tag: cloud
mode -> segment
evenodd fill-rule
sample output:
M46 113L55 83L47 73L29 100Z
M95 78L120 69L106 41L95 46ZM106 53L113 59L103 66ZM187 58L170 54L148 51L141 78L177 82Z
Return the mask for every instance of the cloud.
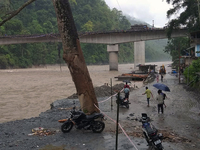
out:
M165 1L159 0L104 0L111 9L115 7L116 8L119 10L123 10L122 11L124 15L127 14L135 18L148 23L148 24L152 25L152 24L154 20L154 26L159 27L163 27L168 21L167 17L166 16L167 12L171 7L172 9L172 5L167 4Z

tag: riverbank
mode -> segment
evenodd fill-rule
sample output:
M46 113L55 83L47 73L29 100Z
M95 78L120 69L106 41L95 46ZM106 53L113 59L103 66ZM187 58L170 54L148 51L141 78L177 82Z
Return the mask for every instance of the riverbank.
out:
M60 67L58 64L53 66L46 66L43 68L14 69L0 70L0 81L1 79L0 93L1 97L0 102L0 123L17 120L33 117L37 117L40 113L50 109L50 104L56 100L64 99L70 96L74 93L76 93L76 89L71 76L68 68L65 66ZM123 81L118 81L115 77L124 73L129 73L134 70L134 64L119 64L118 71L109 71L109 65L94 65L88 66L88 68L94 87L98 87L105 84L111 84L111 80L113 85L121 83ZM163 64L168 64L172 62L153 62L148 64L157 64L159 68L159 66ZM142 82L133 82L132 84L138 87L142 87Z

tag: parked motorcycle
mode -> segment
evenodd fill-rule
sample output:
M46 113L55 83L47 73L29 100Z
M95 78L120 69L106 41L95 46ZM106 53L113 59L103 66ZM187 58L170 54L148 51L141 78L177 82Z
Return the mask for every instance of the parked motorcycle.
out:
M142 122L142 128L144 136L149 146L151 146L156 150L163 150L162 141L163 137L161 133L158 134L158 130L150 123L150 119L147 115L146 113L142 113L142 118L141 116L140 122Z
M105 126L105 123L103 122L104 116L102 113L95 113L91 115L87 115L83 112L81 111L77 111L75 107L72 107L74 108L70 111L71 115L70 118L61 120L58 121L61 123L63 123L61 127L61 131L64 133L70 132L71 128L72 129L74 125L76 129L92 130L95 133L100 133L104 130Z
M129 104L132 104L128 101L130 100L124 100L126 99L121 97L123 96L119 96L119 98L118 100L118 95L116 95L116 101L117 105L119 100L119 106L120 105L121 106L126 106L124 107L129 108Z

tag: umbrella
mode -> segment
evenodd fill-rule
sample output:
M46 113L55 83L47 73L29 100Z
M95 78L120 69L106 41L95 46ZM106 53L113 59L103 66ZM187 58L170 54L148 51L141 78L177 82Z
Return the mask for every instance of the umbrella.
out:
M123 82L132 83L128 80L123 80Z
M169 87L161 83L155 83L157 84L153 84L153 86L160 90L167 91L169 91L170 93L170 91Z

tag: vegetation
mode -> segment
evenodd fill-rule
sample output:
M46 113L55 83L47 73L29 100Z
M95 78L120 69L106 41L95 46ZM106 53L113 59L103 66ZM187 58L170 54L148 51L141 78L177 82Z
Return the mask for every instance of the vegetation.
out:
M170 20L170 21L168 24L168 35L170 38L170 36L173 31L173 29L178 29L176 28L184 27L188 28L190 32L200 30L200 13L199 4L200 4L199 0L166 0L166 2L171 3L173 4L173 8L167 11L167 17L169 18L174 15L178 17L175 18Z
M200 1L198 0L166 0L166 2L171 3L173 4L173 8L169 9L167 13L168 18L169 18L173 15L175 15L179 14L180 10L184 10L185 11L181 11L180 15L174 19L171 19L171 20L168 25L168 34L169 38L170 36L173 31L173 29L176 29L182 27L187 27L190 32L200 31ZM189 52L191 56L191 52L185 50L190 47L190 40L187 38L177 38L175 39L171 39L168 44L165 48L165 52L169 52L172 57L174 64L176 64L178 58L179 60L179 49L180 51L180 55L183 55ZM200 87L199 81L199 77L197 76L197 72L200 72L200 59L196 60L194 60L190 66L185 69L184 74L187 79L189 79L189 81L193 81L191 85ZM195 49L191 50L194 51L194 50Z
M169 40L167 46L165 48L164 52L168 53L172 56L172 60L173 62L177 60L178 58L179 60L179 50L180 52L180 56L185 55L187 55L185 54L189 52L185 50L189 47L190 47L190 39L186 37L181 37L179 38L174 38Z
M127 18L120 11L115 8L111 10L104 1L100 0L70 0L73 14L76 26L79 32L94 31L123 30L130 29L131 24ZM5 35L16 35L35 34L39 34L58 33L57 20L53 6L53 4L48 0L37 0L28 5L16 16L12 19L3 24L0 28L0 36ZM62 59L62 43L38 43L34 44L28 44L6 45L0 46L0 69L11 68L23 68L48 64L65 63ZM106 45L100 44L81 44L84 56L87 64L108 64L108 54L106 50ZM156 59L163 57L162 61L165 60L169 60L169 56L162 53L163 47L157 46L156 42L146 42L146 61L159 61L162 59ZM0 7L5 9L1 9L0 22L6 18L11 16L7 16L8 14L12 14L18 10L21 6L27 2L27 0L14 0L10 1L6 0L0 3ZM133 43L128 43L124 44L120 44L119 57L119 63L129 63L134 61L134 57L133 50L134 48ZM5 15L5 12L11 12Z
M171 62L171 56L165 53L163 54L164 49L167 44L168 39L167 41L167 39L163 39L159 40L154 40L146 41L145 44L145 56L146 62L152 62L152 60L157 61L165 61L170 60Z
M191 86L200 88L200 76L196 74L199 73L200 73L200 58L196 59L198 60L193 60L192 64L188 67L185 69L184 74L184 75L189 82L191 82L190 86L191 84Z

